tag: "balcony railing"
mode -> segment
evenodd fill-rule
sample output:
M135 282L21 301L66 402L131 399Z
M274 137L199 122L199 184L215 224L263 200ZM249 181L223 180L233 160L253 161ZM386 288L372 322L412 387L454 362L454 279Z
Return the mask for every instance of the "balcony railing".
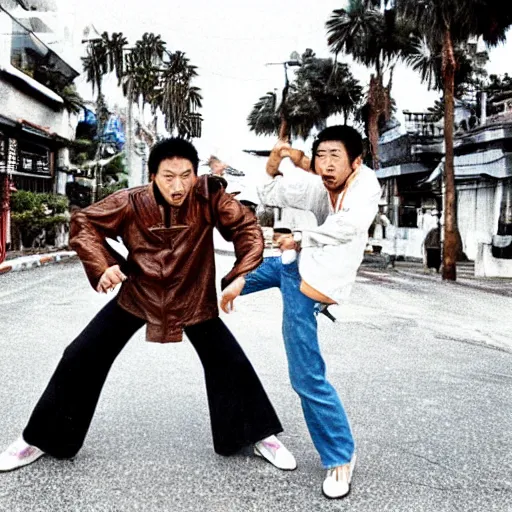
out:
M444 132L443 127L438 125L439 121L435 114L422 112L413 112L405 111L403 112L405 119L405 126L407 133L431 137L442 136Z

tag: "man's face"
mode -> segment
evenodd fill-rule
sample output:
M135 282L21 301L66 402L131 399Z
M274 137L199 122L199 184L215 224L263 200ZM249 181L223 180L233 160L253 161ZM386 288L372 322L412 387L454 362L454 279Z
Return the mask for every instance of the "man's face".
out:
M327 190L334 192L342 190L348 177L361 165L361 157L356 158L352 164L350 164L349 158L343 143L338 141L322 141L319 145L315 155L314 154L316 172L320 175Z
M170 159L164 159L159 166L156 174L153 179L165 199L171 206L178 207L182 205L197 180L197 177L194 172L193 164L187 159L179 157L175 157Z

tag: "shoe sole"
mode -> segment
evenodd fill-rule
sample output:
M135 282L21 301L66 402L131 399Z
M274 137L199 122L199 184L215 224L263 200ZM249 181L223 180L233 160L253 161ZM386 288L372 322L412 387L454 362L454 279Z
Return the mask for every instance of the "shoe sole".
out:
M322 488L322 492L323 496L330 500L340 500L345 498L349 496L351 492L351 484L349 484L349 489L347 493L341 496L334 497L327 495Z
M36 462L41 459L44 455L46 455L47 454L43 453L37 457L29 462L15 466L11 468L5 469L1 469L0 467L0 473L6 473L14 471L30 465Z
M257 456L261 458L273 466L282 471L293 471L297 469L297 465L293 468L282 468L278 466L277 466L273 463L266 457L255 447L254 448L254 454Z

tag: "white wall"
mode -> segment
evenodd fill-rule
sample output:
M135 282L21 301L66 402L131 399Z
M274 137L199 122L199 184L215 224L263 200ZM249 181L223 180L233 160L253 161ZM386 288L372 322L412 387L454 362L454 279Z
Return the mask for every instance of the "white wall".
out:
M477 255L475 261L475 277L493 277L512 278L512 260L501 259L492 257L492 244L480 243L478 246Z
M67 112L63 110L57 111L22 92L12 85L0 78L0 113L4 116L16 121L23 119L47 128L61 136L70 139L74 139L74 132L73 123L69 123L69 116Z
M478 251L478 247L480 243L490 243L495 232L495 211L497 195L495 185L490 183L482 182L471 185L458 185L458 198L457 207L458 225L463 245L463 249L469 260L476 260Z

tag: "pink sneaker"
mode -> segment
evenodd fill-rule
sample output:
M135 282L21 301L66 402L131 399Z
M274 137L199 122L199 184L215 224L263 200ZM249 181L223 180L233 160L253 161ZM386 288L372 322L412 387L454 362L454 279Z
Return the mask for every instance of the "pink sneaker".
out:
M265 459L276 467L283 470L292 470L296 469L297 465L296 461L292 453L278 440L276 436L271 436L254 444L254 454Z
M4 472L13 470L35 462L38 459L46 453L34 446L28 445L21 436L17 440L10 445L4 452L0 454L0 472Z

